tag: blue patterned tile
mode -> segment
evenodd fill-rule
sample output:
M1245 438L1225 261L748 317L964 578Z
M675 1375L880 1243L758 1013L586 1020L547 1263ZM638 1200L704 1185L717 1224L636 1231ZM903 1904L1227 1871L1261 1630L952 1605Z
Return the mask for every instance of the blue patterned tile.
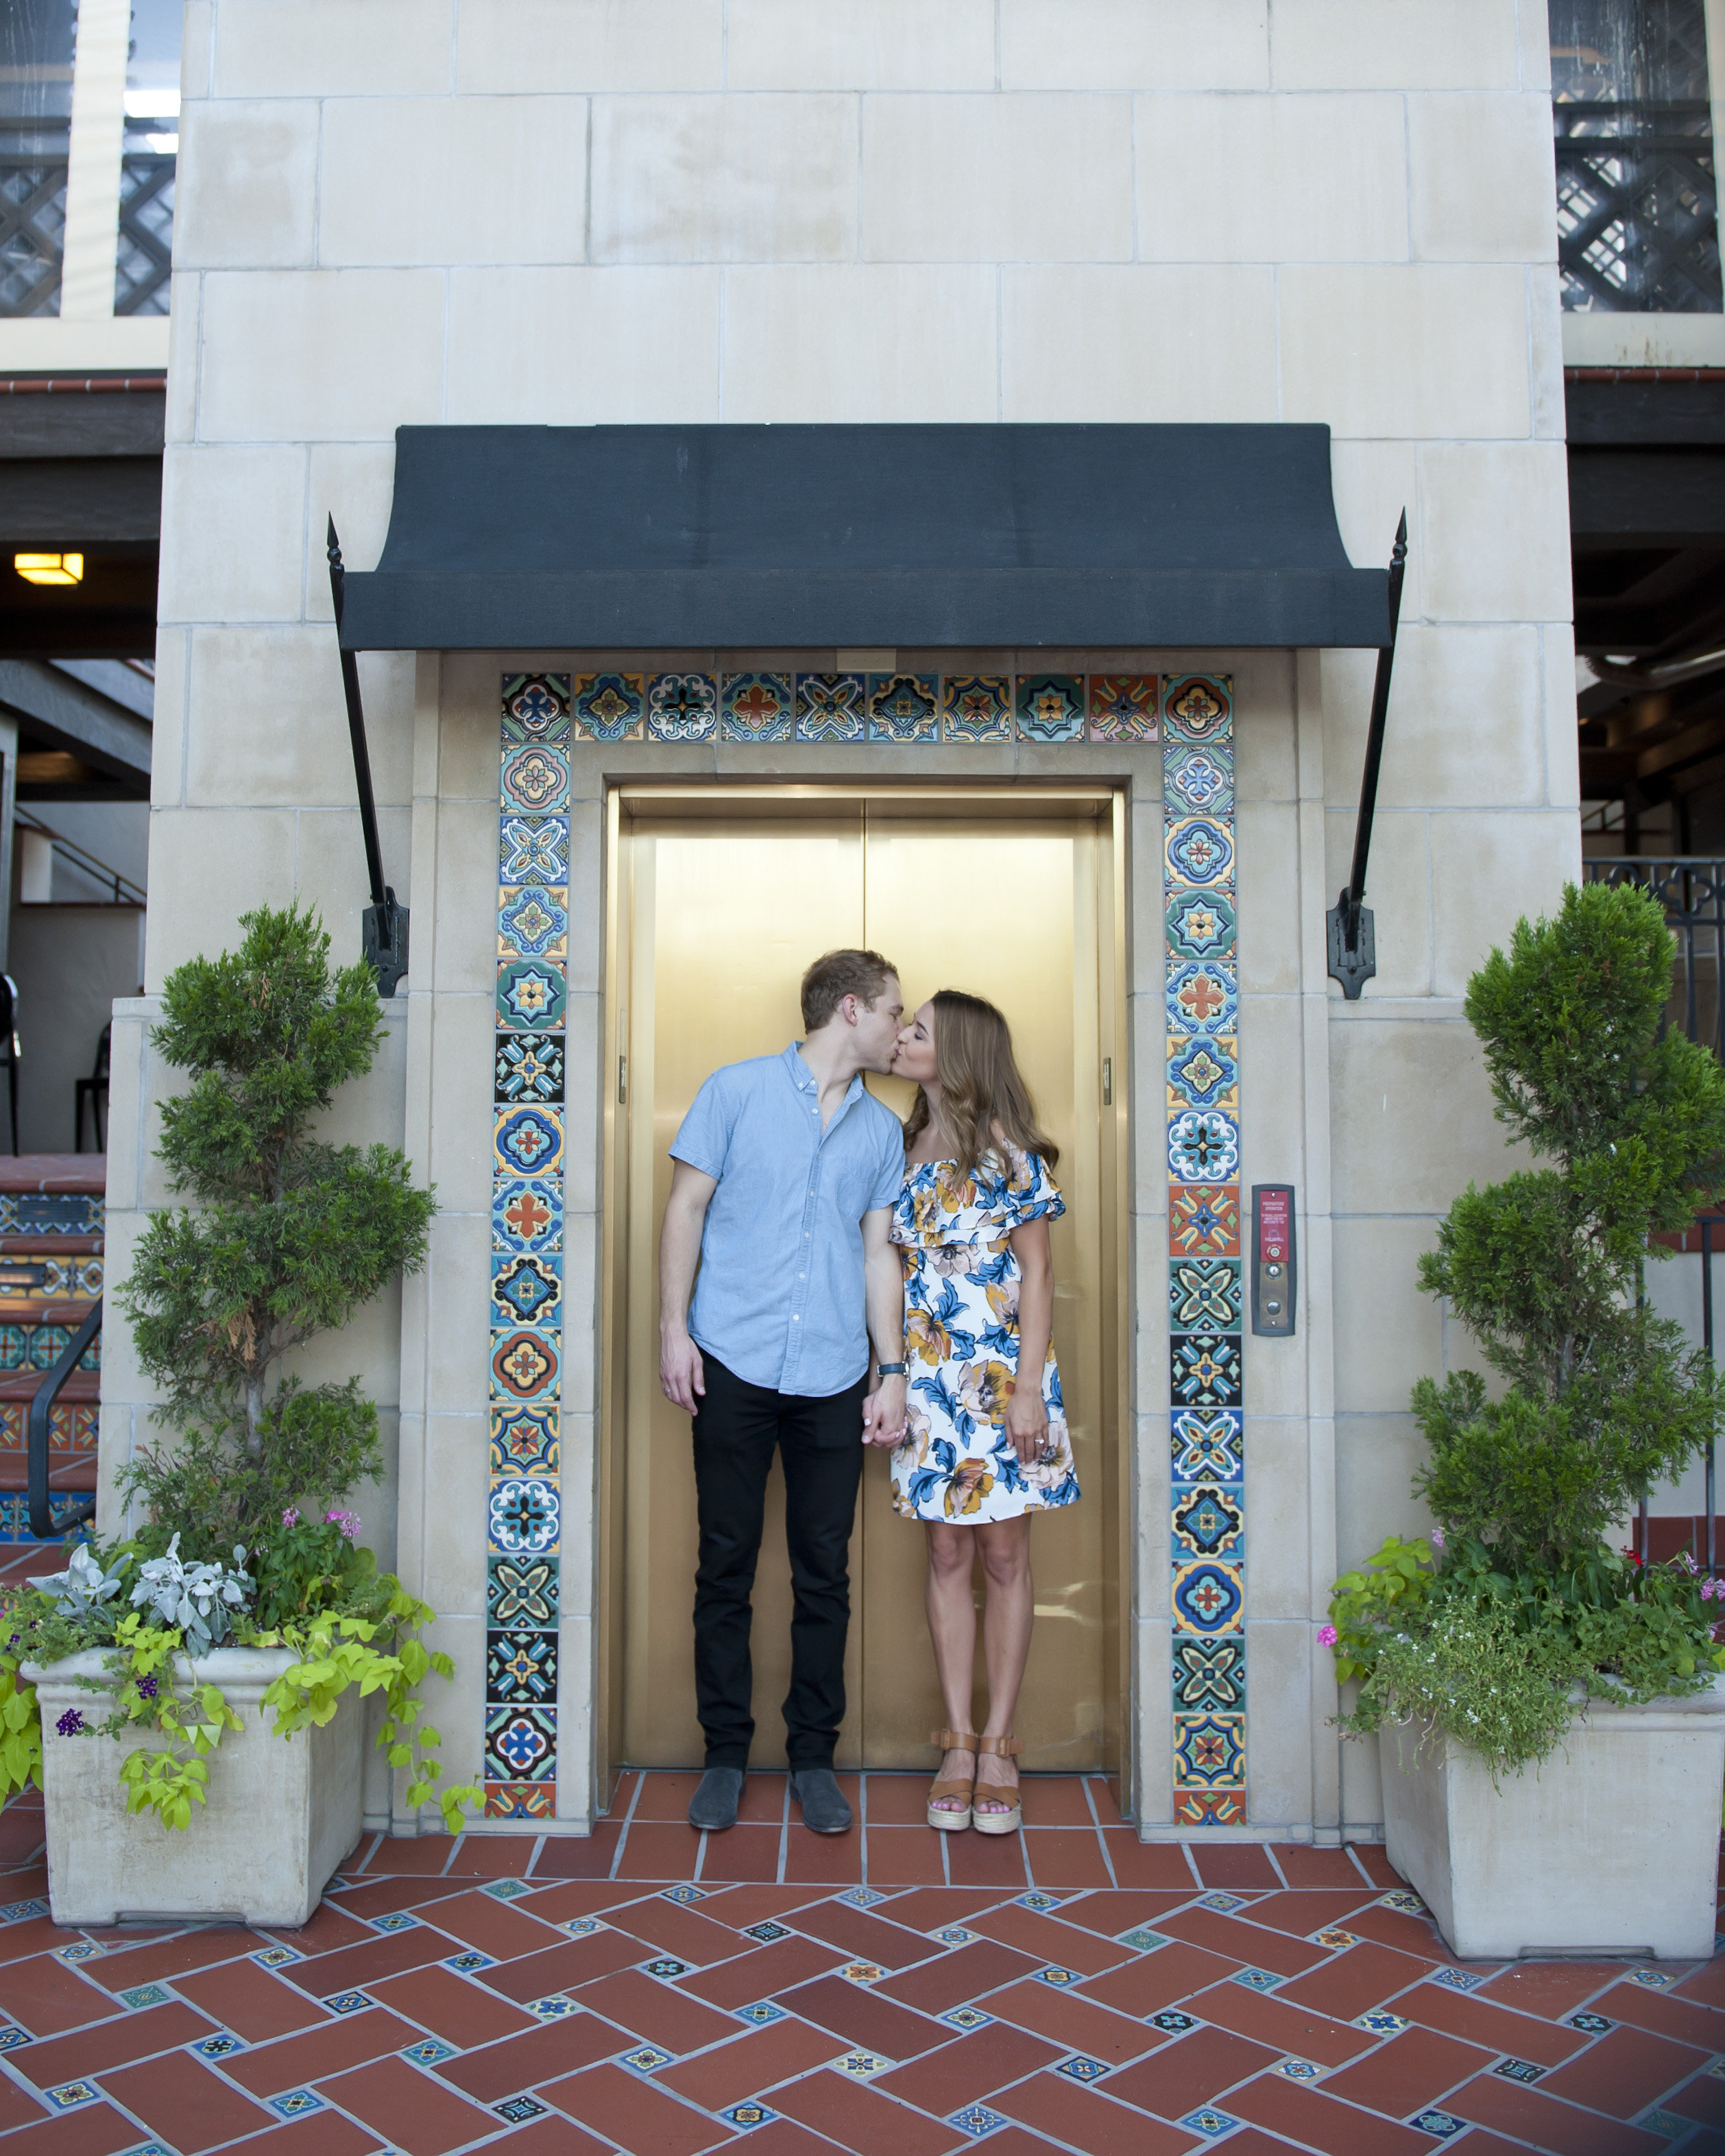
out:
M1208 1638L1182 1632L1174 1636L1172 1645L1173 1699L1175 1709L1192 1712L1240 1713L1246 1707L1246 1669L1244 1641L1237 1636Z
M398 2056L411 2063L429 2067L457 2055L455 2047L435 2038L426 2038L403 2050Z
M1240 1126L1237 1114L1218 1109L1186 1109L1170 1114L1168 1120L1168 1169L1169 1182L1183 1185L1228 1184L1238 1181L1240 1167Z
M491 1304L490 1321L494 1327L524 1323L554 1327L562 1322L561 1255L554 1252L544 1256L504 1251L491 1253Z
M520 959L498 962L495 1012L499 1026L506 1030L535 1033L561 1033L564 1029L567 996L567 974L562 965L548 960Z
M517 746L505 742L500 763L500 807L504 814L537 816L567 810L571 775L567 750L535 743Z
M855 744L865 741L866 683L862 674L798 674L796 678L796 738L799 742Z
M498 1178L494 1183L491 1219L493 1250L543 1254L561 1250L563 1213L561 1178Z
M494 1052L494 1104L502 1106L537 1103L562 1106L565 1091L565 1045L562 1038L553 1034L506 1033L495 1035Z
M1162 687L1162 716L1166 739L1206 743L1228 740L1232 732L1232 685L1227 677L1194 675L1163 677Z
M571 711L577 732L592 742L604 743L638 742L644 738L644 676L634 674L603 672L575 676Z
M1172 1588L1172 1609L1177 1633L1209 1636L1237 1634L1240 1629L1244 1606L1243 1580L1240 1566L1224 1561L1204 1559L1174 1565Z
M1240 1337L1208 1332L1170 1335L1170 1382L1173 1398L1182 1405L1202 1408L1240 1408L1242 1404L1243 1375Z
M942 727L947 742L990 746L1013 739L1013 685L1010 676L963 675L942 677Z
M1167 890L1165 906L1166 942L1168 957L1177 961L1232 961L1235 956L1237 917L1233 894L1219 889L1170 886Z
M487 1547L496 1554L520 1558L542 1557L557 1550L560 1533L560 1498L557 1484L538 1477L517 1476L495 1480L490 1484L487 1514Z
M941 687L938 675L911 674L871 674L867 676L867 738L870 742L915 745L937 742L940 735Z
M1235 807L1235 770L1231 747L1224 741L1204 744L1169 743L1163 757L1163 768L1165 821L1194 816L1209 817L1226 823L1231 819Z
M1230 2133L1243 2122L1214 2106L1207 2105L1181 2118L1178 2123L1186 2128L1207 2138L1214 2138Z
M1242 1260L1234 1258L1177 1256L1169 1260L1169 1290L1170 1324L1181 1330L1234 1332L1242 1328Z
M568 919L565 888L531 883L501 887L499 896L498 954L500 960L526 957L552 960L561 964L566 960Z
M1165 839L1166 880L1168 885L1232 892L1235 860L1234 838L1228 819L1192 815L1178 817L1167 824Z
M486 1560L488 1625L508 1629L547 1629L558 1622L560 1591L559 1560L555 1557L513 1558L489 1554Z
M555 1769L556 1716L554 1708L511 1707L486 1711L484 1727L483 1776L490 1780L538 1782L553 1779Z
M1240 1482L1244 1472L1242 1416L1238 1410L1177 1407L1172 1414L1171 1462L1173 1478L1176 1482L1193 1482L1209 1479L1227 1482Z
M716 738L718 729L717 683L712 676L695 673L666 673L651 676L647 685L647 732L652 740L675 744L696 743Z
M493 1110L493 1173L505 1181L558 1176L562 1163L564 1137L563 1110L536 1102Z
M1093 742L1145 743L1157 741L1159 732L1159 678L1154 675L1091 675L1088 680L1089 738Z
M1168 1033L1190 1037L1203 1035L1235 1036L1238 1024L1238 981L1235 964L1209 961L1193 961L1168 966L1166 987Z
M288 2092L266 2100L269 2107L284 2119L290 2119L316 2112L326 2107L323 2100L309 2089L301 2088Z
M492 2103L490 2107L496 2117L509 2124L523 2124L535 2118L548 2115L548 2107L528 2094L523 2093Z
M556 1705L558 1636L555 1630L536 1631L520 1629L508 1631L493 1630L487 1632L485 1699L494 1704Z
M1245 1768L1244 1716L1238 1714L1189 1714L1177 1712L1173 1716L1174 1781L1176 1789L1207 1790L1237 1788L1244 1784ZM1237 1972L1237 1980L1255 1989L1270 1989L1281 1979L1260 1969ZM1181 1603L1176 1592L1177 1621Z
M1189 1107L1238 1114L1239 1072L1236 1040L1224 1035L1203 1034L1195 1036L1172 1035L1166 1042L1166 1097L1170 1111L1179 1112Z
M1082 738L1085 726L1086 685L1082 677L1057 674L1041 674L1019 676L1016 684L1016 718L1019 737L1040 744L1055 744Z
M1428 2108L1411 2117L1407 2123L1416 2130L1432 2135L1442 2140L1446 2140L1462 2132L1467 2122L1436 2108Z
M560 1409L554 1405L522 1404L490 1409L490 1475L495 1480L512 1476L535 1476L555 1480L560 1473Z
M502 685L502 730L505 741L519 743L565 741L569 734L570 677L564 673L534 675L521 674L504 675Z
M499 883L504 886L537 884L561 888L567 886L570 824L567 814L530 814L500 812Z
M557 1397L561 1361L560 1342L554 1334L522 1327L512 1330L494 1329L490 1336L491 1390L494 1403L501 1405L513 1401L553 1403Z
M721 675L720 700L721 738L729 743L768 743L788 742L794 737L795 703L792 675L753 672Z
M1004 2115L980 2102L974 2102L947 2117L946 2123L973 2138L980 2138L996 2131L1008 2123Z
M1237 1562L1245 1553L1245 1496L1243 1486L1207 1484L1193 1488L1176 1487L1172 1502L1172 1552L1176 1562L1209 1558L1224 1558Z

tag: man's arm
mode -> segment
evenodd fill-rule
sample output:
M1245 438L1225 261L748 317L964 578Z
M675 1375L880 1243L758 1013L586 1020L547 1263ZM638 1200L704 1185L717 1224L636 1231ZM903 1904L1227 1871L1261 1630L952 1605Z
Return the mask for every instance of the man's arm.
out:
M687 1332L687 1318L707 1207L717 1186L716 1179L681 1161L676 1161L662 1224L660 1253L661 1390L670 1403L693 1414L698 1396L704 1396L704 1369L699 1350Z
M898 1250L889 1240L893 1211L885 1207L865 1214L861 1222L865 1254L868 1327L873 1352L870 1375L874 1379L874 1364L902 1361L904 1353L903 1271ZM864 1409L862 1435L865 1444L889 1445L898 1443L906 1424L906 1379L901 1375L872 1383Z

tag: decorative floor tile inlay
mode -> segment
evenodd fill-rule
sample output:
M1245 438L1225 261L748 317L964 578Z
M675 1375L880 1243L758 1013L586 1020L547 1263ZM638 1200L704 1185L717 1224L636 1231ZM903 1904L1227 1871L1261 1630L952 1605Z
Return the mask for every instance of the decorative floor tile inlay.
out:
M764 2025L786 2017L785 2010L768 2001L758 2001L736 2010L737 2017L753 2025Z
M510 2124L524 2123L535 2118L547 2114L548 2108L527 2094L521 2094L493 2104L490 2107L495 2116Z
M120 1992L117 1995L124 2005L133 2010L147 2008L167 2003L170 1994L159 1985L151 1984L136 1987Z
M746 2131L773 2122L778 2115L757 2102L744 2102L732 2106L719 2113L719 2117L739 2130Z
M1412 2117L1408 2122L1412 2128L1444 2139L1449 2139L1462 2131L1466 2122L1440 2110L1428 2109Z
M1358 2016L1353 2025L1372 2034L1385 2035L1395 2034L1412 2025L1408 2019L1387 2010L1376 2010Z
M864 2049L858 2049L833 2062L836 2070L856 2079L870 2079L887 2071L896 2062L881 2056Z
M285 2119L290 2119L319 2111L326 2107L324 2101L310 2090L302 2088L289 2092L268 2100L268 2107Z
M938 2017L943 2022L967 2032L992 2023L993 2017L974 2007L964 2006L947 2011Z
M1595 2013L1581 2012L1568 2016L1567 2025L1582 2033L1591 2035L1605 2034L1616 2025L1609 2019ZM1725 2069L1717 2066L1709 2070L1725 2076Z
M1101 2079L1111 2070L1104 2063L1086 2056L1077 2056L1062 2062L1055 2069L1058 2072L1085 2085L1088 2085Z
M993 2133L1008 2123L1004 2114L994 2111L978 2102L950 2116L947 2123L972 2138L979 2138Z
M495 1055L485 1690L482 1775L486 1817L541 1820L555 1817L557 1761L557 1678L559 1582L564 1122L571 741L696 742L717 733L721 701L716 680L701 674L506 675L502 682L498 871L498 990Z
M1431 1980L1436 1984L1465 1993L1470 1993L1478 1989L1489 1979L1486 1974L1453 1967L1446 1967L1437 1970Z
M1178 2123L1205 2138L1214 2138L1230 2133L1242 2123L1234 2116L1211 2107L1205 2107L1182 2118Z

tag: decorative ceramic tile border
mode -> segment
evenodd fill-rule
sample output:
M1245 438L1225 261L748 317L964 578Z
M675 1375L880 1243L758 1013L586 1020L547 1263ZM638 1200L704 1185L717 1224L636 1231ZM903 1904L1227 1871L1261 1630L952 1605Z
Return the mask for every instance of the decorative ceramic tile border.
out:
M1246 1823L1245 1542L1243 1422L1243 1334L1232 683L1227 677L1163 676L1161 687L1164 827L1166 1103L1169 1205L1173 1820L1180 1828L1240 1827ZM1111 685L1125 701L1132 684Z
M628 742L887 746L985 745L1021 740L1047 745L1074 741L1153 743L1158 739L1158 676L1153 675L942 675L928 673L655 673L611 671L511 679L551 685L568 702L568 739L608 744ZM550 781L536 767L522 782L535 793Z
M486 1661L483 1768L486 1817L548 1819L555 1815L560 1552L560 1413L562 1314L564 1070L572 682L566 674L503 677L499 808L497 965L491 1145L493 1183L490 1298ZM622 738L639 710L617 676L581 676L575 690L588 730L603 738Z

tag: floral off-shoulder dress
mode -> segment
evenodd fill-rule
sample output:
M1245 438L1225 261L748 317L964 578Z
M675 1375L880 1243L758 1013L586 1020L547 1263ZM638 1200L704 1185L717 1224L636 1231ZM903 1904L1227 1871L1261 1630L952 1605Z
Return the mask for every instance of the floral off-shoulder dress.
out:
M1004 1163L992 1154L968 1178L951 1162L923 1163L910 1167L894 1214L891 1240L901 1247L905 1277L908 1435L890 1455L895 1511L906 1517L967 1524L984 1523L1074 1502L1080 1497L1054 1349L1049 1347L1041 1377L1052 1449L1045 1460L1020 1463L1006 1440L1004 1415L1019 1372L1019 1265L1009 1240L1014 1229L1038 1217L1057 1218L1065 1207L1040 1158L1007 1147Z

